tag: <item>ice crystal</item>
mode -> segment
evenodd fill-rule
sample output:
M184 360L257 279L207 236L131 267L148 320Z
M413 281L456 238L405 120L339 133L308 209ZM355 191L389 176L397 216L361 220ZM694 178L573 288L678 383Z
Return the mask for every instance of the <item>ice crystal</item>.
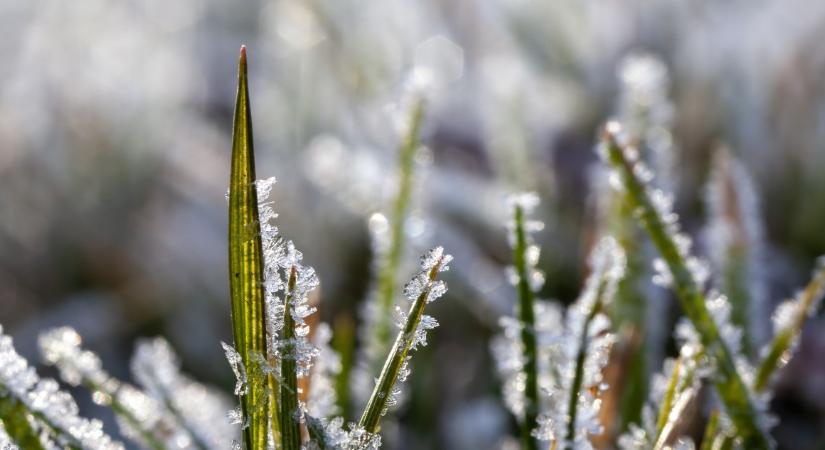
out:
M674 161L677 153L670 130L673 122L673 106L669 98L668 92L670 85L668 70L664 63L654 55L646 54L631 54L622 61L619 70L621 84L618 115L627 129L631 142L642 147L646 154L644 159L650 162L661 176L658 186L671 191L675 186L674 180L678 175L674 169ZM645 183L653 181L653 172L644 165L637 164L634 168L635 175ZM634 164L641 158L633 145L627 159Z
M14 348L12 338L4 333L0 326L0 392L6 391L33 413L33 419L45 428L56 434L50 437L90 450L123 450L123 444L113 440L103 431L101 422L95 419L91 420L78 416L78 408L72 396L59 389L57 382L51 379L40 379L34 370L23 357L18 354ZM0 436L1 443L4 436Z
M236 382L234 390L234 395L245 395L248 391L248 383L245 366L244 365L240 354L235 349L235 348L224 342L220 342L228 362L236 378Z
M307 425L310 431L311 441L308 447L311 450L319 449L344 450L377 450L381 448L381 438L379 434L375 433L370 433L355 424L350 424L347 426L348 430L344 428L344 419L340 417L336 417L332 419L318 418L307 416ZM320 440L324 442L317 442Z
M156 399L140 389L111 377L102 369L100 359L92 352L80 347L81 339L74 329L63 327L45 332L39 336L39 343L44 360L57 367L65 381L71 384L81 384L93 391L93 397L96 401L113 406L118 414L117 421L124 435L139 442L160 442L170 446L177 445L181 442L191 442L191 437L165 406L164 400Z
M149 340L142 340L137 343L131 362L132 371L137 381L146 389L148 394L160 403L168 405L171 410L194 440L203 443L211 448L224 448L235 433L235 428L230 426L224 418L225 411L229 408L229 400L214 390L192 380L180 373L180 364L170 344L162 338L156 338Z

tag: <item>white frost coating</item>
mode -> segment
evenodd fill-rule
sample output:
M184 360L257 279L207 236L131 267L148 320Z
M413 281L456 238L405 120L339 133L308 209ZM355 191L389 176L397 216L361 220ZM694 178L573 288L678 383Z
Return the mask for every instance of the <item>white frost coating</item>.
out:
M619 450L647 450L655 447L658 442L664 442L670 439L685 409L698 391L701 379L713 373L708 361L703 357L698 335L688 321L682 319L677 326L676 334L677 340L680 344L680 353L677 359L668 359L664 361L663 371L653 376L648 401L643 408L641 424L633 424L618 440ZM675 388L670 410L662 411L663 401L676 372ZM660 435L657 429L657 421L660 414L665 414L665 423ZM680 437L677 442L682 441L684 445L692 445L691 441ZM673 448L693 448L689 446Z
M592 251L589 261L591 272L586 281L584 289L575 303L570 306L567 312L563 333L558 342L558 350L552 362L559 374L559 379L546 391L550 408L540 415L540 426L532 434L541 440L566 441L573 449L588 449L593 448L588 437L602 433L603 427L598 416L601 405L600 392L607 388L603 380L602 371L609 359L609 351L616 338L610 331L610 322L607 316L597 311L612 300L618 283L624 275L626 260L623 250L611 236L600 240ZM577 360L581 352L584 356L581 385L576 400L576 414L573 436L567 436L572 412L568 410L573 391Z
M523 212L524 229L527 246L525 254L527 278L528 284L533 292L538 292L544 284L545 278L543 272L537 269L540 255L540 247L534 243L532 234L545 228L543 223L529 218L540 202L539 196L534 192L522 192L509 195L507 199L508 208L512 211L509 217L514 217L516 207L520 208ZM515 222L511 219L506 223L509 246L514 247L516 242ZM519 281L519 274L511 267L507 267L507 277L511 284L517 285Z
M396 325L400 330L404 330L409 319L409 312L417 298L426 292L427 298L424 300L428 303L447 292L447 286L443 281L430 279L429 273L434 270L441 272L449 270L448 264L452 261L453 257L445 253L443 248L439 246L424 253L420 259L420 272L411 279L404 288L404 298L401 304L395 305ZM410 352L414 351L420 346L427 346L426 337L427 331L438 326L438 322L430 316L423 313L416 328L410 335L404 336L405 340L411 340ZM389 408L399 404L403 391L400 386L406 379L410 372L409 363L410 353L404 362L394 386L387 401L387 406L381 414L385 414Z
M743 290L747 300L745 315L750 325L748 332L750 341L748 345L762 345L767 339L767 324L763 319L768 316L767 295L763 280L762 265L764 250L764 233L760 216L758 198L755 187L744 165L732 155L728 148L721 148L714 156L711 173L705 196L709 214L709 220L705 230L705 237L714 271L722 275L718 286L727 292L738 290Z
M318 418L307 416L307 424L310 429L310 435L312 439L307 448L313 450L324 448L338 450L377 450L381 448L381 438L379 434L370 433L352 422L344 429L344 420L340 417L336 417L332 419ZM323 445L317 442L313 435L313 431L321 434L323 441Z
M790 345L777 362L783 366L787 363L798 345L800 331L798 324L806 318L811 317L819 310L825 290L825 256L821 256L817 260L816 266L812 274L813 279L812 283L818 283L818 290L809 294L813 296L805 309L804 303L806 295L805 291L800 291L791 299L786 300L777 307L772 316L772 322L774 335L788 332L792 333ZM762 359L770 352L771 341L760 350Z
M163 337L138 341L131 362L131 369L136 379L157 402L168 406L181 424L194 439L214 449L226 448L232 439L237 437L237 429L225 420L225 411L230 408L230 401L225 395L194 381L180 373L180 364L170 344Z
M316 329L313 338L313 343L319 350L318 357L312 371L310 382L310 389L306 406L307 412L313 417L330 417L338 413L336 403L335 381L342 368L341 358L330 346L332 331L328 324L320 323Z
M269 359L277 359L290 358L296 361L298 378L308 376L313 360L318 354L319 350L307 340L310 330L305 319L317 310L309 304L308 294L320 284L314 268L301 264L303 254L295 248L293 241L282 240L274 223L277 216L269 199L275 177L256 181L259 218L264 264L263 274L264 298L267 335L267 351ZM295 339L285 339L281 336L284 323L284 315L288 308L295 325ZM296 282L292 292L287 292L290 273L294 268L296 276ZM284 300L288 294L291 302L287 306Z
M673 124L674 108L669 98L670 81L667 67L658 57L648 54L631 54L622 61L619 70L619 77L621 84L618 116L625 125L632 143L641 147L645 152L645 158L662 177L659 181L659 187L669 190L674 190L677 176L674 163L678 150L675 146L670 130ZM636 165L634 171L639 178L645 182L649 182L653 180L652 172L642 165ZM640 158L637 153L628 155L629 161L635 162Z
M14 348L12 338L4 333L0 326L0 390L8 391L16 400L21 402L34 416L34 420L48 428L53 428L59 435L51 437L68 440L85 449L94 450L124 450L123 444L113 440L104 432L100 421L86 419L78 416L78 407L70 394L60 390L57 382L51 379L40 379L25 359L18 354ZM2 443L5 434L1 433L0 443Z
M82 349L80 336L70 327L61 327L42 333L38 340L44 360L58 368L64 381L74 385L82 384L93 391L93 401L103 405L117 405L120 412L116 418L122 433L131 439L140 442L147 442L150 438L169 446L178 445L179 442L190 442L188 433L178 425L173 416L163 408L163 404L136 387L122 382L112 377L102 369L100 359L93 352Z

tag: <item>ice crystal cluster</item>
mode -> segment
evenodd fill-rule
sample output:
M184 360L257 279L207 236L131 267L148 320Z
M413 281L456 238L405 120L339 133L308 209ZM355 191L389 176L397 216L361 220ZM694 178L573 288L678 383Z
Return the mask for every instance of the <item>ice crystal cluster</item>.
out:
M601 403L600 394L607 386L603 383L602 370L607 363L614 336L610 331L610 321L602 310L615 294L617 284L625 274L625 254L612 237L605 237L598 242L592 251L590 259L590 273L580 297L565 312L554 302L538 300L533 304L534 322L531 332L535 335L538 385L540 392L538 427L530 432L537 439L552 442L560 448L583 449L593 448L588 437L602 433L602 426L598 416ZM512 414L520 420L524 420L528 376L526 346L522 334L529 325L514 317L504 316L500 321L503 332L492 341L491 348L499 372L503 380L503 394L505 403ZM526 219L521 222L508 224L511 245L517 245L518 233L524 231L527 244L525 253L526 273L529 289L535 294L543 283L543 276L536 267L539 251L530 234L543 228L541 223ZM533 193L513 195L509 201L513 208L520 208L527 216L538 203L538 197ZM513 285L521 281L517 269L509 269ZM521 225L524 230L514 230Z
M29 412L26 419L37 431L44 446L50 448L54 444L71 445L94 450L124 450L124 445L110 438L103 430L101 422L95 419L89 420L78 415L78 407L70 394L59 389L58 383L52 379L41 379L27 361L15 351L11 337L5 334L0 326L0 400L10 399L23 404ZM4 449L11 443L4 431L0 437L0 444L5 440Z
M63 380L72 385L81 385L91 390L93 400L98 404L111 406L116 412L119 426L126 437L150 447L162 446L171 449L202 448L224 448L236 433L226 422L225 413L229 402L220 395L180 374L177 359L168 343L161 339L139 342L132 361L132 369L136 379L146 390L141 389L113 378L103 369L99 356L81 347L81 338L74 329L62 327L45 332L40 336L39 343L45 361L57 367Z
M684 413L696 395L701 385L701 379L711 373L697 336L691 325L683 320L677 327L676 336L680 344L679 357L665 360L663 370L653 377L648 401L643 408L641 424L631 424L628 431L617 439L620 450L638 450L658 448L671 441ZM680 443L672 448L693 449L693 444L690 439L676 436Z
M601 434L603 427L598 416L601 406L600 394L608 387L603 381L602 371L606 365L615 336L611 331L611 322L602 310L612 300L618 283L624 275L625 265L625 256L623 251L612 237L604 237L597 243L590 256L590 273L580 296L567 310L562 334L556 340L555 357L550 360L558 375L550 389L543 391L550 405L547 411L539 416L539 428L533 432L538 439L563 443L562 448L581 450L593 449L589 436Z
M660 223L667 238L673 242L677 254L669 257L682 261L688 272L690 280L678 280L678 285L692 284L704 300L704 306L721 339L708 345L722 346L735 365L737 375L744 383L749 404L753 409L756 425L764 435L777 421L768 411L770 396L766 381L790 356L804 318L815 312L825 281L825 272L821 267L817 269L809 286L795 298L779 306L774 314L774 339L761 350L758 371L745 352L742 329L732 321L732 306L725 295L715 290L708 290L706 286L710 269L704 262L691 255L691 239L681 231L677 215L673 212L671 197L651 184L651 177L639 175L650 173L638 159L638 154L623 138L621 126L615 122L610 122L606 130L616 142L601 146L601 156L610 161L608 145L618 145L611 150L620 150L620 164L624 165L651 204L653 218L647 219ZM712 193L711 210L717 209L712 227L716 244L730 247L732 239L758 239L760 231L755 221L755 203L743 168L733 169L732 180L728 179L712 181L710 189ZM647 439L656 439L664 430L651 430L648 411L644 426L634 428L623 439L626 448L645 448L645 444L631 445ZM686 337L682 352L696 353L692 347L701 348L699 336L693 324L685 322L680 326L680 334ZM654 282L664 286L671 286L677 282L664 259L657 259L654 264L656 271ZM616 171L612 174L616 188L625 189L621 174ZM716 373L718 361L708 360L707 373ZM672 420L672 412L666 411L659 416L668 425ZM730 422L724 411L721 415L723 424ZM731 211L729 204L721 204L722 201L735 204L736 211ZM749 242L745 245L758 248L758 243ZM642 215L647 212L640 210L637 214Z

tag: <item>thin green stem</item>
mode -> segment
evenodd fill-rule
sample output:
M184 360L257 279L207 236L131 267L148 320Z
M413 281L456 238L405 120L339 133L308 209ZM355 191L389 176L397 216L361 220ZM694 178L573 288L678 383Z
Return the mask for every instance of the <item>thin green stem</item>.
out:
M412 304L406 321L402 330L400 330L386 359L378 380L359 421L359 426L363 427L367 432L374 433L378 432L380 419L388 406L388 402L391 397L393 388L398 378L399 373L405 362L414 341L415 334L422 317L432 286L443 263L441 258L428 272L428 284Z
M513 252L514 265L518 278L517 288L518 300L518 314L521 325L521 338L524 362L523 369L525 374L524 403L524 416L521 422L523 449L537 449L537 443L531 432L537 427L538 405L538 380L537 357L537 344L535 330L535 295L529 283L529 270L526 256L528 245L525 227L525 213L523 207L516 202L514 209L514 226L515 240Z
M229 273L234 342L248 376L248 391L240 399L243 415L248 424L243 431L244 447L249 450L265 449L267 439L267 416L266 387L260 369L256 367L265 353L265 331L263 279L263 257L255 180L255 169L251 117L247 77L246 50L242 47L238 70L238 87L234 121L229 201Z
M410 209L414 177L415 157L419 144L419 136L424 110L424 100L420 96L413 104L410 114L409 125L400 143L399 150L398 175L398 190L392 208L390 220L390 243L379 270L378 281L378 290L380 310L375 330L376 348L384 351L390 338L391 332L391 322L399 268L402 260L405 244L405 223Z
M593 320L601 310L603 305L603 298L606 288L607 280L602 278L599 282L596 294L596 299L591 309L587 314L579 336L579 347L577 355L573 381L570 389L568 402L567 427L567 434L563 448L573 450L576 434L576 423L578 412L578 402L584 380L584 368L587 357L587 353L589 340L588 337L590 325Z
M634 171L634 165L626 158L624 150L618 142L615 132L608 127L604 135L608 161L620 175L624 187L628 193L628 197L639 214L639 218L672 275L675 290L683 310L698 332L706 352L717 364L716 388L746 448L766 450L771 448L770 441L763 430L758 426L757 412L753 406L748 389L737 370L730 350L722 339L718 329L707 308L704 293L695 281L663 219L654 206L644 184L639 179Z
M285 343L281 360L281 371L279 405L279 419L280 423L281 445L280 450L301 450L301 436L300 423L297 419L296 415L298 411L298 397L296 350L294 342L296 337L295 332L295 322L291 314L292 309L291 304L294 299L294 293L297 280L297 270L294 265L290 270L287 291L284 302L285 306L283 320L282 338Z

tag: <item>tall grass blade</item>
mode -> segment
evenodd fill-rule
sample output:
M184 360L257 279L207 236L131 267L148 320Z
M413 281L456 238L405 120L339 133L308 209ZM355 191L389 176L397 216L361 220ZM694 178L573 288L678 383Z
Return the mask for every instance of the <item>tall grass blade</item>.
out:
M518 318L521 323L521 341L523 353L523 372L525 376L524 387L524 415L521 419L521 429L523 449L537 449L537 444L531 432L537 427L538 405L538 380L537 357L537 345L535 329L535 294L530 283L532 276L532 266L528 261L528 236L525 226L525 208L531 206L517 200L513 202L513 258L515 272L518 278L517 284L518 306L517 310Z
M718 375L715 382L718 393L746 448L766 450L773 447L765 430L760 427L759 413L754 406L751 394L736 366L735 355L721 334L718 325L710 314L701 282L706 275L698 262L688 256L688 238L679 233L676 217L670 210L669 202L661 191L650 188L645 184L652 176L647 168L637 161L637 152L621 143L621 126L614 121L606 126L600 151L604 160L615 170L613 175L617 186L625 190L638 214L639 220L648 233L664 262L665 273L660 275L663 281L673 285L683 310L697 331L707 354L716 364Z
M369 433L378 433L380 419L396 400L396 381L405 379L409 372L408 364L409 352L419 345L426 345L426 330L438 325L434 319L424 314L425 305L444 294L447 286L441 281L437 281L438 272L447 270L452 257L444 253L442 247L436 247L421 258L421 272L412 279L405 287L405 296L414 300L406 314L398 308L402 319L401 328L389 353L376 384L359 421L359 426Z
M266 387L257 367L266 351L265 336L263 277L263 260L256 188L254 182L256 180L252 136L252 128L247 77L246 49L242 46L238 69L238 86L234 120L229 200L229 275L234 343L248 377L246 393L240 399L245 426L243 438L245 448L251 450L264 449L267 441L267 409L265 397Z

